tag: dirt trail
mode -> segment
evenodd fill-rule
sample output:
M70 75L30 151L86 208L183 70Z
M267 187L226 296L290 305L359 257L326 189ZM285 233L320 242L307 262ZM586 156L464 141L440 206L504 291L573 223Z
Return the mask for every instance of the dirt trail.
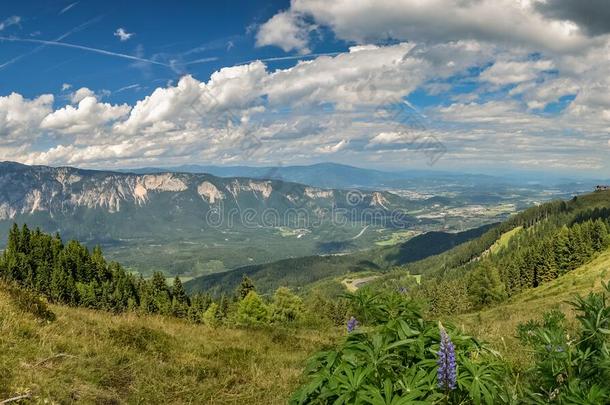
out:
M378 278L380 276L370 276L368 277L361 278L355 279L346 279L342 281L342 283L346 288L349 292L355 292L360 288L366 284Z

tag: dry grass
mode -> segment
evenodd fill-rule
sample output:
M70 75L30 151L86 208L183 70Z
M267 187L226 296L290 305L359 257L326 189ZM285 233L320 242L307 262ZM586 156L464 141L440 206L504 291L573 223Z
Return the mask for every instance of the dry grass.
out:
M517 367L526 367L530 360L529 355L515 337L515 332L518 325L531 319L540 319L543 313L555 308L562 310L568 317L568 322L574 322L574 315L568 302L577 294L585 295L591 292L601 290L601 281L608 282L610 278L610 249L598 256L589 263L553 281L537 288L526 291L512 298L507 302L493 308L478 312L460 316L458 322L465 330L490 343Z
M298 385L307 358L322 347L332 344L338 333L331 331L278 329L274 330L244 330L224 328L215 329L161 317L111 314L89 310L56 306L50 307L58 318L52 322L44 322L15 308L6 292L0 290L0 400L30 392L35 402L70 403L74 402L107 404L122 403L155 403L274 404L285 403L289 395Z

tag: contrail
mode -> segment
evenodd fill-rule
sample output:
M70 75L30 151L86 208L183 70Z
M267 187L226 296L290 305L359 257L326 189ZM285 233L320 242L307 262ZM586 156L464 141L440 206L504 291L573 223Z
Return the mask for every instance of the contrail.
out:
M56 41L34 39L13 37L6 37L0 36L0 40L14 42L34 43L41 44L45 46L55 46L81 50L104 55L117 57L130 60L148 63L166 67L171 69L170 65L158 61L115 52L105 50L86 46ZM0 65L0 68L7 64L5 63L4 65Z
M344 52L330 52L326 53L315 53L304 55L299 55L280 57L275 57L259 59L253 59L248 61L237 63L236 65L248 64L257 61L267 62L278 61L288 60L303 59L313 58L321 56L335 56L340 54Z
M71 35L84 29L90 25L99 21L103 16L101 15L94 18L78 26L58 37L53 41L60 41ZM37 52L46 47L46 45L40 45L32 50L16 57L0 65L0 69L12 64L27 56L31 55Z
M206 57L208 58L204 58L191 61L183 63L185 64L183 65L190 65L204 63L215 61L216 61L220 58L216 57Z
M72 3L67 6L61 10L58 14L59 15L61 15L68 11L79 3L79 1Z

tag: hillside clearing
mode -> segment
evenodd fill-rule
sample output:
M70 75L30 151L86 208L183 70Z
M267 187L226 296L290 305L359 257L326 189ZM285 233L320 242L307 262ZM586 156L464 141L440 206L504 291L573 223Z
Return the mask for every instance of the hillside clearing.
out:
M569 318L572 322L574 316L567 302L577 294L586 295L590 292L601 290L601 283L610 281L610 250L606 250L589 263L582 266L577 269L539 287L525 291L513 297L508 301L495 307L478 312L458 316L457 322L465 330L490 343L508 359L516 365L526 365L529 360L529 355L518 342L515 336L515 332L518 325L531 319L539 319L544 312L557 308L569 314Z
M235 404L246 403L283 404L298 384L307 358L316 351L333 343L338 332L319 330L274 328L254 330L221 328L215 329L158 316L140 316L133 314L114 315L99 311L58 306L50 307L57 316L55 321L47 324L17 310L6 293L0 288L0 369L0 401L30 392L34 402L74 403L198 403Z

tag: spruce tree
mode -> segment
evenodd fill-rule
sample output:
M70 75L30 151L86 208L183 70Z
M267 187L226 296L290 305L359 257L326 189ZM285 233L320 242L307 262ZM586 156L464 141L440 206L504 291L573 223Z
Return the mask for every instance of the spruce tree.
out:
M172 289L172 296L173 294L172 303L172 311L173 315L177 317L182 318L186 317L188 313L189 300L188 296L185 291L181 282L180 278L176 276L174 282Z
M242 280L236 291L236 296L238 300L242 300L243 299L252 291L256 291L255 287L252 281L249 277L244 274L242 277Z
M244 325L256 325L266 323L269 317L269 310L267 306L255 291L251 291L244 299L240 301L237 310L237 322Z
M294 294L287 287L279 287L276 291L273 297L271 308L271 320L274 322L278 322L282 323L287 322L293 322L299 319L303 310L303 304L301 298Z

